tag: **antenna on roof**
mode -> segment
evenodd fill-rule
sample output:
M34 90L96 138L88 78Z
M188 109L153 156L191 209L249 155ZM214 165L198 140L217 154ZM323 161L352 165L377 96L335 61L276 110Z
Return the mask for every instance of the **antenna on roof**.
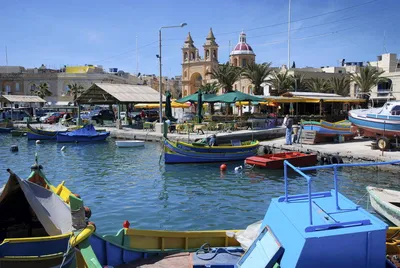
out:
M8 72L8 57L7 46L5 46L5 50L6 64L6 72Z
M389 53L388 52L386 48L386 30L384 30L383 45L383 46L385 53Z

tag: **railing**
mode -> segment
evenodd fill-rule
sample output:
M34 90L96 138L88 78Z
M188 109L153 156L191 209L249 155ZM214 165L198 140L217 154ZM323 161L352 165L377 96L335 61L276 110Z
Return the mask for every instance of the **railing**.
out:
M312 198L315 197L331 196L328 192L316 193L313 194L311 191L312 178L304 173L303 171L307 171L325 169L333 169L334 173L333 175L334 183L336 209L340 210L338 194L339 190L338 183L338 178L337 171L339 167L359 167L372 166L389 165L400 164L400 160L390 161L386 162L364 163L336 164L320 166L301 167L301 168L296 167L291 164L286 160L284 162L284 178L285 194L284 198L279 199L280 202L289 202L292 198L297 200L301 199L308 198L309 208L309 216L310 226L306 228L306 232L310 232L334 227L342 227L349 226L370 224L369 220L363 220L350 222L346 222L329 224L317 226L313 226L313 218L312 214L313 206ZM288 166L300 175L307 180L308 188L308 194L298 195L294 195L290 196L288 193Z

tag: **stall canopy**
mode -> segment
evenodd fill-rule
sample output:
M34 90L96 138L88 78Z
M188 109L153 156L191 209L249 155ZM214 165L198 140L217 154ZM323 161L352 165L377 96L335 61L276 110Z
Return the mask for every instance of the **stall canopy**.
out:
M77 103L84 104L105 104L128 103L154 103L159 102L159 92L148 86L142 85L116 84L104 83L95 83L77 98ZM165 102L165 96L162 97L163 102Z
M317 103L318 103L322 101L324 102L349 103L358 103L365 102L365 99L361 99L348 97L344 97L340 95L332 93L307 92L288 92L279 97L274 97L272 98L276 98L276 102L285 102L283 101L279 101L280 97L283 100L290 100L286 102ZM272 101L271 97L266 97L267 100ZM289 101L291 100L297 100L295 101Z
M46 101L38 96L22 95L1 95L0 98L0 102L19 103L45 103Z
M227 93L210 98L206 100L204 100L204 102L215 103L213 102L230 103L234 103L240 101L245 101L258 102L256 103L265 101L264 100L263 98L252 95L246 94L239 91L233 91Z
M176 100L177 103L184 103L188 102L195 103L198 101L198 92L197 92L193 94L180 99ZM214 94L208 94L204 93L202 94L203 102L218 95Z

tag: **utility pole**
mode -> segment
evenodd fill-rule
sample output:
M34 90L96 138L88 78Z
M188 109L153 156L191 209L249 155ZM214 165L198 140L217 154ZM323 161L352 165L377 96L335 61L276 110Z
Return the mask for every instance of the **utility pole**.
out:
M291 23L291 0L289 0L288 17L288 58L287 69L290 69L290 39Z
M138 71L138 38L136 35L136 74L137 76L139 72Z
M6 71L8 74L8 55L7 46L5 46L5 50L6 62Z

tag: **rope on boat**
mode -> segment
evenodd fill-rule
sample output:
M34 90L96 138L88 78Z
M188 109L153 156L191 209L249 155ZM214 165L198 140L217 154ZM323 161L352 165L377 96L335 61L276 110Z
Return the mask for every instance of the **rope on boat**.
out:
M213 252L209 243L206 243L202 245L196 252L197 257L202 260L211 260L215 258L219 253L226 253L231 255L240 257L242 254L239 252L235 254L224 248L215 248L215 252L214 255L208 258L202 258L199 256L197 256L201 253L205 254Z

